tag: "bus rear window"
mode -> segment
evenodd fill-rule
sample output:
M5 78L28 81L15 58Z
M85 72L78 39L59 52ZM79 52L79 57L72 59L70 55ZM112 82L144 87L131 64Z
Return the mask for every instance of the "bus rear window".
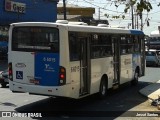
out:
M59 52L59 33L58 29L49 27L15 27L14 29L13 27L12 38L12 50L15 51L40 51L55 52Z

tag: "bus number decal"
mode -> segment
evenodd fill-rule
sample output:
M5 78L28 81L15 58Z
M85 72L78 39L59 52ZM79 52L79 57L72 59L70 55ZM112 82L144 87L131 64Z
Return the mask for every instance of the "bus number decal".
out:
M45 57L44 56L43 61L48 62L56 62L56 59L55 58Z
M80 67L78 66L74 66L72 67L71 68L71 72L79 72L80 71Z

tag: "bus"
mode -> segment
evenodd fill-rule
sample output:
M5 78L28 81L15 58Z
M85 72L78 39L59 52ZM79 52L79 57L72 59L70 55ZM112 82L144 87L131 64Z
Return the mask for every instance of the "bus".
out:
M151 32L149 37L146 42L147 49L150 50L148 49L153 49L160 50L160 34L159 30L156 30Z
M111 28L100 26L89 26L80 22L75 24L71 22L58 21L54 23L42 22L33 22L11 23L9 31L9 50L8 54L9 78L9 87L12 92L26 92L30 94L40 95L59 97L63 97L77 99L81 98L97 93L100 98L104 98L107 94L108 89L114 89L119 88L120 85L127 82L131 82L135 86L138 82L138 77L144 76L145 70L145 56L144 33L139 30L132 30L116 28Z

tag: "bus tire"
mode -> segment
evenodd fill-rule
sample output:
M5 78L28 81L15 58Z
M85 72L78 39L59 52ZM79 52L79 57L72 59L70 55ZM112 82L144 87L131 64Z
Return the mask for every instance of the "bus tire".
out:
M136 86L138 83L139 76L139 72L137 68L135 71L133 80L131 81L131 85Z
M100 84L99 91L99 97L100 99L104 99L106 97L108 88L106 79L104 78L106 77L103 77Z

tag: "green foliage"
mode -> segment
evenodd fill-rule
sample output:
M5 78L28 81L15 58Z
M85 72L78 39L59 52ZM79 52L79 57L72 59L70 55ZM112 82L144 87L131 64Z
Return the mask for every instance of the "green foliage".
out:
M137 8L136 12L139 14L141 20L142 18L142 12L145 11L149 12L153 9L150 1L153 1L151 0L130 0L130 2L126 4L125 3L125 7L124 12L127 13L129 9L131 9L133 6ZM112 17L112 18L117 19L121 18L125 19L125 15L121 15L115 16L117 15L113 16ZM124 2L122 3L123 5L125 0L115 0L118 2L115 2L115 6L118 7L117 3L120 2ZM104 14L104 16L108 18L111 17L109 14ZM160 2L156 5L159 6L160 6ZM148 27L149 25L149 20L147 23Z
M124 19L125 17L125 15L120 15L118 16L114 15L116 16L112 15L112 18L117 19L121 18ZM109 14L104 14L105 17L109 18Z
M130 10L130 6L131 7L134 5L138 6L137 7L137 11L140 13L144 11L145 9L147 12L151 12L150 11L152 8L152 6L150 2L145 0L140 0L138 3L137 0L130 0L132 1L128 4L126 4L126 6L124 10L124 11L126 14L129 8ZM159 5L160 5L160 4L159 3Z
M130 7L134 6L137 0L130 0L130 3L127 3L125 8L124 11L126 14L130 8Z
M125 17L125 15L122 15L123 20Z
M109 14L104 14L105 17L109 18Z

